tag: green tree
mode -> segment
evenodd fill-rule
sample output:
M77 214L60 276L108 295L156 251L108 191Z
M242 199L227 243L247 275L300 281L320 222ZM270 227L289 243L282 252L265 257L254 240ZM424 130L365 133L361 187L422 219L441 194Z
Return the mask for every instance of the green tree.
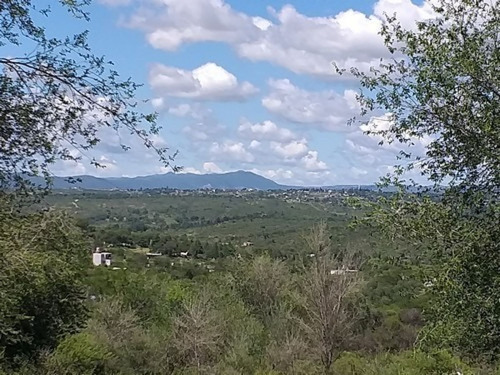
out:
M146 147L154 149L164 164L170 165L172 158L168 151L154 142L152 136L158 133L156 115L142 113L135 97L138 85L129 79L122 80L113 68L113 64L104 57L94 55L87 41L88 31L61 38L48 35L43 23L52 17L50 8L45 8L33 0L14 0L0 2L0 46L8 52L9 56L0 58L0 124L0 187L16 185L26 187L26 177L43 176L48 181L50 174L50 167L56 160L79 160L84 153L99 143L99 130L105 128L130 133L142 139ZM91 0L59 0L59 4L78 20L90 20L85 8ZM91 159L90 163L99 167L99 161ZM27 52L15 57L18 50ZM121 144L122 148L129 149L129 145Z
M410 242L432 266L427 277L432 282L428 290L432 300L426 313L430 323L423 337L427 342L456 349L471 355L498 358L500 343L498 316L500 309L499 281L496 270L500 262L500 208L499 203L500 179L500 86L498 38L500 34L500 4L496 1L472 0L440 0L433 3L434 17L416 24L416 29L405 30L395 17L388 16L381 33L393 57L367 73L352 69L351 73L360 80L363 90L358 97L362 116L386 114L387 125L382 129L373 129L368 132L379 136L382 142L398 142L404 147L400 157L406 161L398 165L395 173L386 179L386 183L397 183L401 190L391 198L381 200L367 220L377 225L393 240ZM416 170L439 189L424 199L404 189L404 171ZM424 155L416 153L410 146L422 139L429 141Z
M84 332L69 336L63 340L52 354L47 359L44 364L45 370L48 374L60 375L64 374L83 375L89 375L104 374L105 363L113 359L113 354L107 350L105 346L99 343L93 335Z
M500 32L500 4L495 1L473 0L440 0L433 3L434 17L417 23L417 30L403 28L396 17L387 16L381 34L392 57L367 73L354 69L350 70L360 81L364 90L358 96L362 116L387 114L388 126L372 129L368 133L380 136L383 142L398 142L411 146L418 139L429 140L425 155L413 154L411 149L400 152L403 158L413 160L399 166L403 169L418 169L436 184L448 182L463 188L489 189L497 192L500 184L500 75L497 70L500 65L500 51L498 47L498 36Z
M291 292L292 279L292 275L284 262L277 260L273 260L268 256L259 256L254 259L240 262L235 273L236 285L243 300L247 305L249 309L265 323L270 323L274 314L280 311L282 306L286 304L287 300Z
M87 244L83 239L79 231L67 216L53 213L43 213L24 216L14 214L2 207L0 214L0 348L1 355L0 366L13 367L25 359L35 360L43 351L53 349L62 338L77 331L84 325L87 315L82 277L82 268L84 260L88 260Z

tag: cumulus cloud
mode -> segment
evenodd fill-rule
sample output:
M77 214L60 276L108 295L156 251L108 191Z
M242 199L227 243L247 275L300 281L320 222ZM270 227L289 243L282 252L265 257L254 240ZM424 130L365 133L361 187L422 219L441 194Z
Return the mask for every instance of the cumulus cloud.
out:
M230 160L242 162L250 163L255 161L255 156L246 149L245 145L241 142L232 141L228 140L221 143L215 141L210 148L210 152L213 156L218 158L222 160Z
M432 142L432 138L428 136L419 138L407 136L411 141L409 144L402 144L396 140L386 141L391 138L385 138L376 132L389 130L393 124L393 120L391 114L385 114L380 116L372 117L365 123L360 124L356 130L348 134L346 138L346 144L349 150L353 151L357 154L365 156L381 154L385 157L390 157L394 162L394 157L401 151L411 151L418 156L423 156L429 143ZM373 164L377 159L368 160Z
M422 20L434 18L436 15L432 8L432 4L437 4L437 0L426 0L420 5L415 4L410 0L379 0L374 7L374 13L378 18L384 19L386 14L390 16L396 14L398 19L405 28L415 28L415 20Z
M218 165L213 162L204 162L202 166L201 170L197 168L192 166L185 167L179 172L182 173L200 174L213 173L223 173L223 171Z
M254 124L244 120L240 125L236 134L220 141L213 141L206 151L201 147L198 152L205 153L203 157L210 158L212 162L206 162L203 166L203 170L210 171L222 171L244 169L256 171L260 174L278 181L294 178L303 181L314 181L318 182L321 178L330 176L327 164L319 156L319 152L310 148L306 139L300 136L289 129L281 127L270 121L266 121Z
M158 111L162 110L165 106L165 102L164 98L160 97L156 98L154 98L151 100L151 104L156 111Z
M66 177L67 176L73 176L88 174L91 166L80 161L66 160L59 160L51 167L51 171L54 175ZM73 155L76 157L81 157L81 155Z
M365 70L382 56L386 54L381 37L377 34L381 26L381 20L374 16L367 16L362 13L350 10L339 14L333 17L309 17L299 13L293 6L287 5L280 10L273 12L275 22L264 32L260 33L258 38L234 46L240 55L253 61L267 61L286 68L293 72L300 74L308 74L320 77L332 77L336 74L331 63L335 62L340 68L356 66Z
M176 106L168 108L168 113L178 117L185 117L189 116L194 117L193 114L195 111L192 106L191 104L183 103Z
M261 142L256 140L252 140L249 145L249 148L252 149L258 149L260 148L262 144Z
M276 182L281 183L289 184L295 176L295 173L289 169L278 168L276 169L257 169L256 168L249 170L252 172L273 180Z
M161 1L150 1L138 9L128 22L129 27L141 29L145 32L147 40L153 47L173 52L183 44L210 41L215 42L238 43L254 39L257 33L266 27L265 20L261 18L253 18L243 13L234 10L222 0L165 0Z
M260 140L289 141L297 138L297 135L289 129L277 126L274 122L270 121L265 121L261 123L253 124L247 121L246 121L239 125L238 132L243 136L257 141Z
M204 105L203 104L194 102L195 103L182 103L172 107L168 108L168 113L174 116L187 119L189 123L183 127L183 132L191 141L198 142L211 142L213 139L218 138L225 129L218 121L212 110Z
M328 167L326 163L320 160L319 160L317 151L309 151L301 160L301 162L305 169L312 172L324 171L328 169Z
M75 157L81 158L77 162L67 161L57 163L51 167L51 171L54 175L61 176L72 176L84 174L106 177L117 176L132 176L152 174L161 172L164 165L159 159L159 157L153 149L145 146L143 140L127 131L118 131L111 128L105 127L99 129L96 135L100 141L94 148L87 150L71 150L71 154ZM158 134L153 134L148 137L154 147L161 148L170 146L166 139L162 136ZM94 161L101 165L100 169L93 164ZM174 147L172 154L177 150ZM170 167L164 170L171 171Z
M245 120L238 128L238 136L250 140L245 149L253 155L253 160L251 163L255 165L275 165L276 167L267 171L289 171L294 173L294 175L303 175L306 173L326 172L328 168L327 164L319 158L319 153L315 150L311 150L306 139L287 128L278 126L271 121L253 124ZM259 171L266 171L261 166ZM284 178L283 173L279 177Z
M333 90L312 92L301 89L294 85L287 79L269 80L270 93L262 99L262 104L268 111L285 119L297 123L308 124L330 130L347 130L346 125L349 119L355 115L359 110L356 98L356 92L352 90L345 90L343 94L339 94Z
M349 68L354 66L366 71L381 59L389 56L379 32L384 18L384 13L391 14L397 12L404 24L414 25L414 21L432 17L429 0L420 5L416 5L410 0L378 0L371 15L352 10L342 12L330 17L310 17L300 13L292 5L287 5L279 10L269 9L270 19L255 17L234 10L229 4L222 0L165 0L161 1L149 0L137 10L127 23L129 27L140 29L145 33L147 41L155 48L172 51L184 44L209 41L226 43L232 46L240 56L253 61L266 61L286 68L298 74L307 74L330 79L336 77L332 64L333 61L341 68Z
M243 100L254 94L258 91L250 82L239 82L234 75L218 65L214 63L207 63L191 71L159 64L156 64L151 67L149 74L149 81L150 85L155 92L168 96L205 100L226 101Z
M221 173L222 171L222 170L216 163L212 162L205 162L203 165L203 169L208 173Z
M399 161L404 165L407 162L414 161L416 156L424 156L428 145L433 139L427 136L422 138L411 137L411 144L402 144L395 140L391 142L386 142L380 143L385 140L381 135L375 134L366 134L366 132L389 130L393 123L392 117L389 113L377 117L373 117L365 123L361 124L353 131L346 135L343 156L351 165L344 178L354 181L375 181L380 177L394 170L394 164L398 162L397 157L401 151L410 152L414 156L410 159L403 159ZM422 179L419 175L419 171L416 170L406 176L414 178Z
M178 173L185 174L202 174L202 171L199 170L193 167L183 167L181 171Z
M296 140L287 143L271 142L270 145L272 151L278 155L286 159L295 159L302 156L306 155L309 150L306 139Z
M188 118L196 120L202 120L206 121L210 118L210 121L216 121L215 116L212 110L203 104L195 102L190 103L181 103L177 105L168 108L168 113L175 116L184 118Z
M269 91L262 99L262 105L272 116L273 121L258 122L242 121L236 129L223 127L202 101L243 101L256 93L257 89L249 82L242 82L232 73L212 62L192 70L157 64L150 67L149 81L155 97L151 102L154 109L177 117L183 125L183 133L194 145L193 149L204 162L199 164L197 171L222 171L253 168L274 179L284 181L291 177L298 184L312 185L330 183L338 177L344 182L354 180L371 182L389 170L402 146L395 143L380 145L380 136L363 134L368 130L391 125L383 115L359 126L345 127L347 120L359 112L355 99L356 91L348 90L341 92L326 90L309 91L298 87L286 79L275 79L268 82ZM257 17L237 11L225 0L132 0L131 16L126 22L129 27L142 30L148 43L155 48L167 51L175 51L183 45L204 42L218 42L231 46L238 56L253 61L263 61L285 68L293 72L327 80L336 79L332 61L342 68L356 67L365 71L389 56L378 33L386 14L396 14L405 27L412 27L416 21L432 17L431 0L417 2L409 0L376 0L372 12L365 14L351 9L328 17L306 16L290 5L277 9L269 8L268 17ZM313 128L336 132L337 159L335 174L330 170L322 151L309 144L306 129ZM121 159L115 156L122 152L118 142L114 140L103 144L102 154L119 163ZM430 140L415 140L417 150L422 151ZM129 3L129 0L99 0L105 3ZM281 120L294 123L293 128L282 127ZM175 98L189 98L189 103L178 104ZM296 124L309 125L300 128Z

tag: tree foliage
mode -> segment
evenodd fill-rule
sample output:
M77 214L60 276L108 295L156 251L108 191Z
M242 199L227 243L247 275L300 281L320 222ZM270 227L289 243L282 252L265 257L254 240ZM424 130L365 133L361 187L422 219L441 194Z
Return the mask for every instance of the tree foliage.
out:
M0 47L7 51L7 56L0 57L0 150L0 187L27 186L27 177L42 176L49 181L51 164L59 160L79 160L86 156L93 165L100 166L99 161L88 157L86 152L100 143L100 129L108 128L119 133L124 131L140 138L147 147L155 150L165 165L170 165L173 159L166 148L153 141L159 129L156 115L141 112L140 104L135 97L138 85L130 79L121 79L113 67L113 63L102 56L94 56L87 41L88 31L61 38L48 35L43 21L51 19L51 8L32 0L1 1L0 8ZM84 10L91 0L72 1L60 0L59 4L78 20L89 20L89 14ZM128 145L122 144L122 149L129 149ZM16 56L20 50L25 52Z
M0 351L7 366L14 366L25 358L34 360L46 350L54 348L62 338L77 331L84 325L86 318L85 296L82 281L82 263L88 254L86 243L79 232L72 224L68 217L52 213L45 213L23 216L11 213L2 205L0 215Z
M471 356L497 359L500 334L497 329L499 305L497 268L499 263L500 193L500 50L498 45L500 33L500 4L496 1L470 0L440 0L433 3L434 17L417 23L416 29L405 29L393 16L388 16L381 33L393 57L367 73L351 70L366 90L358 96L362 115L386 113L389 123L382 129L375 129L370 132L380 136L383 142L398 142L409 146L422 139L428 140L425 155L413 155L405 150L400 155L411 160L405 165L399 165L394 175L384 182L401 182L400 173L417 168L424 178L440 187L431 195L423 197L403 188L390 199L380 199L367 221L374 224L396 242L406 241L420 250L419 259L427 264L428 293L432 302L426 312L429 323L422 337L425 342L454 349Z
M431 4L435 15L430 19L418 22L415 29L406 29L397 21L397 16L388 16L381 32L392 58L386 60L368 73L355 69L350 70L360 81L364 89L358 97L362 116L388 114L388 126L372 129L368 133L380 136L383 142L400 142L409 146L420 140L428 143L425 155L402 151L401 157L412 160L400 167L404 169L418 168L428 179L437 184L448 183L466 188L497 189L500 183L500 51L499 47L500 23L500 6L497 1L471 0L440 0Z

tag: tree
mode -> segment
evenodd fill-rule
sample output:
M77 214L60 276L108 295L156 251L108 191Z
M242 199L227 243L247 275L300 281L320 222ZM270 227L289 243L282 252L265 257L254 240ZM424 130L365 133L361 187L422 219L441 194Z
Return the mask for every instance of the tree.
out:
M275 314L277 314L286 304L289 297L293 277L291 273L284 262L272 259L267 255L257 257L249 262L245 261L240 262L235 276L239 293L251 311L265 323L269 324Z
M159 326L149 330L145 328L146 322L120 299L115 297L105 299L94 306L93 315L84 334L89 334L100 345L103 353L109 353L103 362L105 366L103 373L136 374L165 374L171 371L171 361L164 346L165 335ZM64 348L58 347L55 353L55 357L62 352ZM83 361L77 357L76 365ZM71 357L66 360L71 364Z
M303 310L302 325L310 346L320 359L325 371L329 370L334 362L346 347L353 335L358 313L354 303L354 296L360 280L357 270L350 270L356 272L349 272L349 268L353 266L353 259L347 254L334 254L331 247L326 225L322 223L313 228L306 239L309 251L315 254L314 261L304 273L300 288L303 299Z
M53 349L62 338L79 330L84 325L87 315L84 290L82 282L82 269L84 260L88 260L87 245L79 231L67 216L53 213L44 213L22 216L11 212L0 204L0 283L0 350L1 354L0 367L15 367L26 358L35 361L46 350Z
M173 345L176 349L178 353L180 362L187 366L196 369L198 374L204 373L207 366L211 365L218 354L223 343L222 326L221 316L215 306L215 302L211 298L208 291L204 291L200 295L189 298L184 301L182 305L182 311L173 321Z
M449 182L462 188L498 191L500 183L500 75L498 71L500 57L498 37L500 33L500 6L497 1L483 0L439 0L433 3L434 17L417 23L417 30L403 28L395 16L388 16L381 32L387 47L393 57L367 73L352 68L351 73L358 78L364 89L358 97L362 116L373 115L378 116L386 114L387 126L372 128L367 133L379 136L382 142L399 142L410 146L418 140L426 139L429 143L425 155L412 154L412 150L401 151L401 158L412 159L405 165L399 165L403 169L419 169L428 179L437 184Z
M11 47L13 52L19 49L30 51L18 56L0 57L0 89L2 93L0 101L0 187L27 187L27 177L42 176L49 182L51 164L59 160L80 160L87 151L100 143L100 129L109 128L117 132L124 131L140 138L147 147L155 150L165 165L171 165L174 155L169 155L167 149L154 142L154 137L158 132L157 115L141 113L135 94L139 85L129 79L121 80L111 61L93 54L87 42L88 31L63 38L49 36L40 20L51 16L51 8L42 9L34 0L1 1L0 8L0 47ZM59 0L59 5L67 10L75 18L88 21L90 17L85 8L91 0L72 1ZM90 164L100 166L97 160L91 159ZM130 147L122 143L122 148L126 150Z
M499 295L497 269L500 262L499 242L500 214L499 198L500 186L500 75L500 50L498 46L500 31L500 3L496 1L472 0L439 0L432 3L434 17L417 23L416 29L404 29L395 17L388 16L381 32L387 47L394 57L367 73L352 68L351 73L359 79L364 89L358 97L362 116L385 114L387 122L383 128L372 128L368 133L377 135L384 142L399 142L410 147L418 140L428 140L424 156L405 148L400 155L409 162L397 166L395 173L384 181L402 183L401 176L406 170L417 170L429 181L440 188L433 194L425 197L413 194L402 186L398 194L377 203L367 221L376 225L392 239L406 241L419 248L423 258L430 262L428 277L432 284L428 291L432 300L426 313L429 323L422 336L425 342L450 347L473 356L486 356L490 359L498 358L500 339L498 328Z

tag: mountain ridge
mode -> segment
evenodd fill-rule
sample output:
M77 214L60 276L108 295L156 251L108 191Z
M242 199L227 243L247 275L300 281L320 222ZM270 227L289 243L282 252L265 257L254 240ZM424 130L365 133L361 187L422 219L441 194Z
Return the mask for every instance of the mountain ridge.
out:
M202 174L186 173L176 173L170 172L163 174L159 174L131 177L98 177L89 175L85 175L62 177L57 176L52 178L52 188L57 189L67 189L74 188L104 190L127 189L146 189L167 188L189 190L193 190L206 188L223 189L237 189L250 188L260 190L276 190L289 188L287 186L281 185L269 179L252 172L244 171L234 171L236 172ZM43 181L37 178L34 182L41 185Z
M285 185L279 184L270 179L249 171L238 170L233 172L200 174L190 173L176 173L170 172L163 174L158 174L130 177L100 177L89 175L67 176L68 177L55 176L52 180L52 189L108 190L130 190L166 188L184 190L195 190L207 188L234 190L241 189L272 190L303 189L312 188L314 186L301 186ZM340 185L333 185L317 186L313 188L332 189L347 189L360 188L374 190L378 188L374 185L364 185L342 184ZM33 178L32 181L37 185L44 185L44 180L41 178Z

